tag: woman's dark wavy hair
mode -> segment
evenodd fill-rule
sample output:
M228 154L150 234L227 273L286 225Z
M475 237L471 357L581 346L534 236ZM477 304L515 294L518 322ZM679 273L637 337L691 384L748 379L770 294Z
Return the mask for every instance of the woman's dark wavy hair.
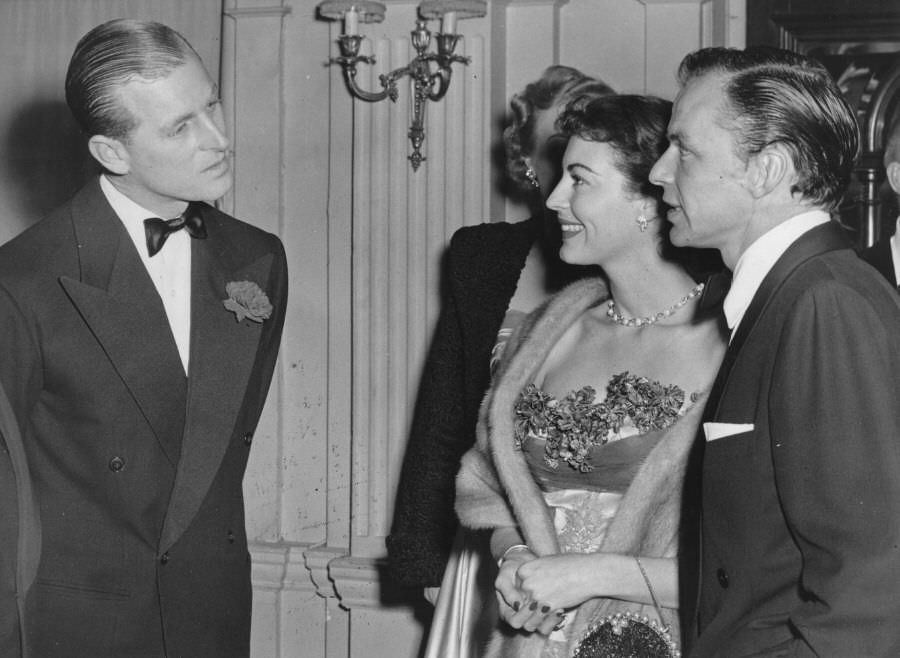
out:
M547 67L539 79L528 84L523 91L513 96L510 101L511 111L511 119L503 133L506 169L508 176L521 191L530 193L534 189L525 174L526 168L525 157L533 153L538 146L535 142L535 116L537 112L558 106L562 106L575 97L587 94L599 96L615 94L613 89L600 80L590 77L571 67L559 65Z
M166 76L175 68L182 65L189 56L200 58L184 37L170 27L156 22L127 19L115 19L97 26L83 36L77 45L70 61L65 82L66 100L77 122L88 136L101 135L125 140L137 121L118 99L116 91L120 86L137 77L151 80Z
M608 143L616 154L618 167L629 182L631 192L656 199L661 213L663 189L649 182L650 170L668 146L666 132L672 109L672 103L657 97L634 95L618 95L602 97L582 97L574 99L565 109L557 121L557 127L565 137L578 137L587 141Z
M848 186L859 149L859 133L856 120L833 79L824 67L815 60L794 52L766 47L752 47L745 50L722 48L704 48L686 56L679 67L678 77L682 86L694 78L709 74L723 74L726 78L723 89L727 102L723 118L731 124L723 127L735 128L736 154L745 159L760 152L770 144L781 144L789 151L799 179L792 190L817 206L832 210L839 205Z
M655 200L659 219L658 226L664 258L680 263L697 280L702 280L724 268L717 250L673 247L669 239L671 224L665 219L667 207L662 200L664 189L651 183L649 177L651 169L668 147L667 129L672 110L672 103L657 97L636 95L613 95L604 97L580 97L570 102L557 121L557 127L566 138L577 137L587 141L607 143L613 149L619 171L624 175L628 183L628 191Z

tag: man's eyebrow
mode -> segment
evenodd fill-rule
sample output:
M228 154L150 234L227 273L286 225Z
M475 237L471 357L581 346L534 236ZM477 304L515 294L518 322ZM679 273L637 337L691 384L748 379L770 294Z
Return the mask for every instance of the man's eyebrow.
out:
M167 129L171 129L177 126L183 122L188 121L197 115L195 111L188 111L183 114L178 116L167 124ZM210 90L209 99L218 99L219 95L219 89L217 83L212 83Z

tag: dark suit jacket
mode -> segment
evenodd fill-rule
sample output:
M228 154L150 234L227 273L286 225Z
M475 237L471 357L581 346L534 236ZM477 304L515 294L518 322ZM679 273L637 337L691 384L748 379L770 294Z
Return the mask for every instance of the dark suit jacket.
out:
M881 240L872 246L862 250L860 253L861 258L876 268L895 288L898 284L896 278L890 241L890 236Z
M703 534L698 639L691 657L790 656L900 656L900 489L900 409L895 401L900 385L900 300L886 281L853 253L837 225L827 224L808 232L790 247L763 282L731 342L707 408L707 421L753 425L751 429L706 443L703 459Z
M94 180L60 208L0 249L0 375L21 425L43 520L43 556L28 607L28 634L36 655L43 657L246 656L249 652L251 589L241 483L254 430L268 390L282 330L287 290L285 255L279 239L206 206L203 213L210 237L192 241L190 377L185 377L161 300L129 237ZM270 299L275 311L264 323L240 322L223 305L226 282L255 281Z
M0 385L0 654L6 658L32 655L25 646L24 621L25 600L36 574L40 552L40 531L39 518L21 435L14 413L3 388Z

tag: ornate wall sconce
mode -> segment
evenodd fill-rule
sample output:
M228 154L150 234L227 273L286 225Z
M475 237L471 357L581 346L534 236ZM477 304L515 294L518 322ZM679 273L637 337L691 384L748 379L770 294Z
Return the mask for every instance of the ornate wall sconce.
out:
M426 101L439 101L444 97L450 85L453 63L469 64L470 58L453 54L461 35L456 32L457 19L485 16L487 0L423 0L418 7L419 18L410 38L416 54L409 64L379 76L382 89L376 92L361 89L356 82L357 63L375 64L375 57L359 55L363 35L359 34L359 23L377 23L383 21L386 9L383 3L366 0L325 0L318 5L319 15L328 20L343 20L343 33L339 35L338 41L341 55L329 61L341 65L346 83L352 95L364 101L375 102L388 98L395 102L398 97L397 81L408 75L412 83L412 120L408 135L412 145L412 152L408 157L415 171L425 159L420 150L425 138L424 124ZM429 53L432 34L427 27L427 21L441 18L441 31L436 34L437 50Z

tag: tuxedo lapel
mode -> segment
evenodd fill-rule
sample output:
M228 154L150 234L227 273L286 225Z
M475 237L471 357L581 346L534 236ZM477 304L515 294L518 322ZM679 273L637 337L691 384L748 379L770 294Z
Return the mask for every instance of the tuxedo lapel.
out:
M769 303L794 270L810 258L835 249L850 248L844 230L831 221L814 228L804 234L791 245L768 273L753 298L738 327L727 349L712 389L704 416L704 422L713 419L717 416L720 400L731 371L742 347Z
M73 202L72 221L78 247L80 278L60 277L61 285L99 343L153 431L173 467L178 462L180 441L183 424L186 381L162 302L125 229L104 198L97 182L83 191Z
M224 307L227 283L234 281L252 281L265 290L273 260L271 253L250 263L241 263L241 246L230 244L216 228L214 212L208 209L204 213L209 232L207 240L192 240L191 336L187 411L181 458L161 539L161 550L165 550L175 542L196 514L218 470L230 443L243 406L249 378L256 360L262 325L246 319L238 323L235 315Z

